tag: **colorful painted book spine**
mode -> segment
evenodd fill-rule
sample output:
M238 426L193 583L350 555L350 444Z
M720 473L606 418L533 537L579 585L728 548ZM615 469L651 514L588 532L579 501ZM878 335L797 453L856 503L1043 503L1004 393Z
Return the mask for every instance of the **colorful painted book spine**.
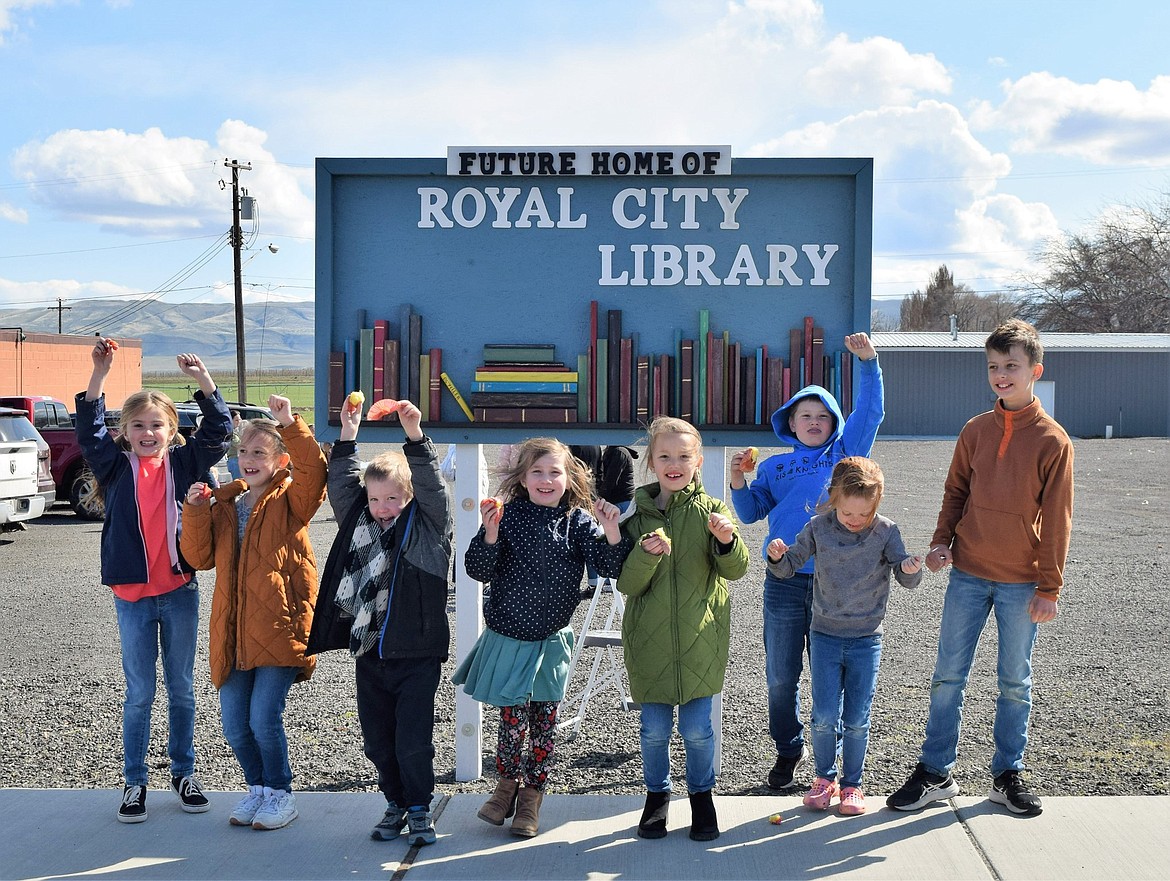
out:
M707 403L707 362L709 327L709 311L704 309L699 311L699 331L697 339L696 368L695 378L697 393L697 399L695 412L696 424L705 424L709 421L707 417L708 410Z
M804 321L803 346L802 377L802 381L804 385L808 385L812 383L812 349L814 330L814 320L812 316L805 316Z
M358 369L359 351L359 340L350 338L345 341L345 394L358 388L359 378Z
M440 378L458 405L469 421L475 421L475 418L471 410L466 401L446 372L441 372Z
M637 360L636 375L636 400L635 415L636 421L640 424L646 423L650 416L650 384L651 380L649 355L639 355Z
M418 355L418 370L420 378L420 391L417 405L420 411L422 423L431 421L430 410L429 378L430 374L429 361L430 357L429 352Z
M739 424L742 420L742 394L741 389L743 369L741 361L739 342L735 342L730 345L731 351L727 358L727 370L729 374L727 378L728 398L728 423L733 424Z
M683 339L680 345L680 360L679 365L680 387L678 406L678 417L695 425L695 400L694 365L694 341L689 339Z
M577 371L560 371L550 372L528 371L487 371L476 369L474 376L475 382L535 382L578 383L578 375Z
M472 392L514 393L576 393L581 385L576 382L482 381L476 380L471 385Z
M608 421L608 342L606 338L599 337L596 342L596 355L597 359L596 368L596 404L597 422Z
M441 399L442 385L441 376L443 372L442 357L443 350L439 348L430 348L429 353L429 410L432 421L441 422Z
M401 400L400 377L400 344L399 339L387 338L384 346L385 352L384 360L385 372L384 398L395 400Z
M726 421L724 391L724 370L723 337L712 333L708 340L708 422L714 424L724 424Z
M593 422L600 421L596 405L597 399L597 379L598 375L597 362L598 328L598 301L592 300L590 304L588 349L589 360L588 387L589 409L589 417L588 421Z
M494 392L472 392L469 401L471 408L502 407L538 408L547 407L560 408L577 407L577 393L538 393L518 392L514 393Z
M760 420L758 414L761 408L757 394L759 387L757 381L757 361L755 355L750 354L742 358L742 368L743 372L741 380L742 401L741 420L744 424L759 424Z
M767 381L766 381L768 409L769 414L774 413L781 405L781 398L783 378L782 358L771 356L766 361Z
M534 423L569 424L577 422L577 416L576 407L559 409L551 408L473 408L474 419L487 423Z
M654 399L655 415L669 416L674 411L675 404L673 400L675 384L674 379L674 356L664 354L659 356L658 365L661 386Z
M607 392L607 421L615 423L620 421L621 398L620 394L621 366L621 344L622 314L620 309L609 309L607 313L607 341L608 345Z
M633 385L633 356L632 339L623 337L620 341L620 357L618 387L619 405L618 420L623 423L629 423L632 418L632 411L631 392Z
M500 362L552 362L556 360L555 351L555 346L550 344L485 344L483 348L483 359L485 363Z
M386 397L385 390L385 343L387 339L389 330L389 322L383 319L379 319L374 321L373 332L373 385L373 395L372 400L379 400Z
M824 330L820 327L814 327L813 331L810 356L811 375L810 380L812 384L819 385L831 389L824 368Z
M770 413L764 413L764 405L765 359L767 355L767 346L762 346L757 348L755 360L755 374L754 411L756 424L764 424L766 419L770 419Z
M343 400L346 394L345 387L345 353L341 351L330 351L328 358L328 421L340 420L341 409Z
M408 365L409 399L422 409L421 362L421 315L412 312L409 318L409 340Z
M590 406L589 383L578 380L577 388L577 398L578 422L590 422ZM578 356L578 371L579 377L588 377L591 354L584 353Z

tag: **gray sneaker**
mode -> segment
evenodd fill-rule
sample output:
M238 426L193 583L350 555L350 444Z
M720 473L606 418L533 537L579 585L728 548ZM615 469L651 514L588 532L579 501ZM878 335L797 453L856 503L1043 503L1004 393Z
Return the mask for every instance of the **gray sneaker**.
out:
M376 825L371 833L371 838L375 840L386 841L394 840L401 833L407 822L405 810L392 801L388 801L384 814L380 822Z
M408 830L407 835L408 846L415 847L434 844L437 839L430 812L426 810L410 810L407 815Z

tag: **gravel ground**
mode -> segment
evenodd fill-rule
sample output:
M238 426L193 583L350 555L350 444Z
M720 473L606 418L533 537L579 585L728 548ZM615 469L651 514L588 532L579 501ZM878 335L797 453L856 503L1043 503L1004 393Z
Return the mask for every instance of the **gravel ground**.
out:
M1166 599L1168 561L1165 513L1170 506L1170 439L1077 440L1077 495L1073 537L1060 616L1042 629L1035 651L1033 727L1028 752L1034 787L1041 795L1170 795L1170 606ZM26 531L0 535L0 720L0 787L117 787L121 784L120 709L123 683L111 593L96 580L100 524L85 523L60 504ZM945 574L928 574L919 590L893 589L871 735L865 788L881 797L899 787L916 760L925 723ZM755 561L747 576L733 586L733 642L723 706L723 760L717 792L727 795L770 794L763 781L775 757L767 726L761 638L762 523L743 528ZM312 682L293 687L286 716L296 788L323 790L376 789L372 767L362 754L351 659L343 652L324 655ZM636 714L621 711L612 690L593 701L578 738L560 738L553 792L578 793L642 793ZM934 524L953 441L879 441L874 453L888 477L882 512L899 523L910 548L925 550ZM995 634L991 623L973 669L956 773L967 794L983 793L991 754ZM217 697L209 682L205 644L213 572L203 578L203 636L196 666L198 775L209 789L241 789L240 772L221 733ZM454 780L454 691L445 681L437 698L436 763L440 792L487 792L494 784L495 710L485 709L484 779L461 783ZM149 759L154 787L166 787L165 702L160 682ZM322 563L337 530L326 505L310 527ZM675 737L675 776L682 768L682 745Z

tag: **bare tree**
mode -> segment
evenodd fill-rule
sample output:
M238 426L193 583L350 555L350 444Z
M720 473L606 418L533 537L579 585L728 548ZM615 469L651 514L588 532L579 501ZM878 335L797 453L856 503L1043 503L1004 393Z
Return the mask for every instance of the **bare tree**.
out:
M1017 305L1011 297L1002 293L980 295L964 284L955 282L952 273L943 265L932 274L924 291L915 290L902 301L900 329L906 331L946 331L950 329L951 315L955 316L958 329L966 331L990 331L1004 320L1017 312Z
M1043 276L1027 279L1021 289L1021 314L1042 329L1072 332L1170 332L1170 195L1165 195L1149 206L1128 206L1103 216L1089 234L1067 234L1064 239L1049 241L1037 257L1045 268Z

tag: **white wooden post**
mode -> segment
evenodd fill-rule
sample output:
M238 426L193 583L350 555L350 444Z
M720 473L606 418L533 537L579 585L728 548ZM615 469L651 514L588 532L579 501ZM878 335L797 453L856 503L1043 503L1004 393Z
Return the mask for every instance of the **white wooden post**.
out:
M486 478L481 444L456 444L456 473L454 486L456 621L456 663L460 663L472 649L482 629L482 589L480 583L468 576L463 565L463 552L480 525L479 505L482 499ZM455 779L464 782L482 777L482 706L457 686L455 692Z
M707 494L727 503L728 481L726 474L727 447L705 447L701 476L704 488ZM714 762L716 775L720 774L722 754L722 692L712 697L711 718L715 741Z

